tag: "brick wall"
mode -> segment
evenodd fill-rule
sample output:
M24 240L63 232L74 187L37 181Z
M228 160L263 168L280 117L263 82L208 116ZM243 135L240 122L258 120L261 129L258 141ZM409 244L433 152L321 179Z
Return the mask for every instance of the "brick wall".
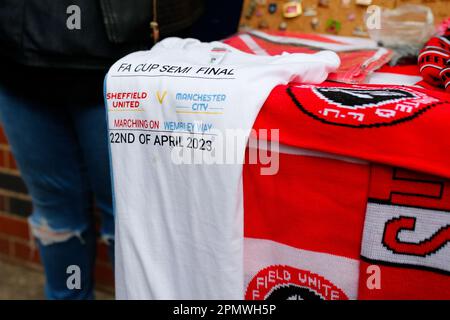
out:
M32 250L32 243L30 240L30 233L26 218L31 214L32 208L31 199L23 182L7 141L5 134L0 125L0 258L7 259L27 266L33 268L42 269L42 267L37 250ZM108 260L107 249L105 245L99 241L97 247L98 253L95 272L97 283L100 288L112 291L113 285L113 272Z

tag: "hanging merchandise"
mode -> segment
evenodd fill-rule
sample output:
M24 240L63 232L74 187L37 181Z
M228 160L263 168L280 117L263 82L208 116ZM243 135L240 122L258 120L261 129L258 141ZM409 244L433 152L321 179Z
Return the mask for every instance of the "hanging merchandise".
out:
M315 18L312 18L310 24L311 22L311 25L314 30L317 29L320 23L319 19L317 17L313 17Z
M287 29L287 23L284 21L282 21L279 26L279 30L284 31Z
M372 0L356 0L356 4L362 6L370 6L372 4Z
M317 15L317 11L315 7L306 7L303 13L303 16L308 17L315 16Z
M256 0L250 0L250 2L248 6L245 11L245 18L247 19L251 19L256 10L257 4Z
M267 29L269 26L268 22L265 20L261 20L258 25L258 28L261 29Z
M351 12L353 13L349 13L347 16L347 20L349 21L353 21L357 18L356 17L355 13Z
M338 21L333 19L328 19L326 23L326 31L329 33L338 34L342 26L341 22Z
M381 10L387 10L399 9L402 5L409 4L421 4L429 8L433 13L435 20L442 20L448 16L448 0L374 0L370 1L364 0L360 1L352 0L304 0L300 1L290 0L267 0L266 5L260 7L266 17L257 17L253 14L248 20L245 16L247 9L253 0L244 0L243 12L241 22L253 28L257 28L260 18L266 19L269 25L268 29L277 30L281 21L287 20L288 27L289 31L323 33L328 32L326 22L329 19L338 21L342 24L338 34L345 36L369 37L368 29L374 28L378 28L380 17ZM418 22L416 16L423 15L419 10L405 15L398 19L400 29L408 29L408 27L404 22L409 20ZM311 19L303 19L303 17L314 17L317 16L322 22L318 27L310 23ZM419 28L411 23L411 32L415 32ZM283 8L287 3L289 9L286 13ZM424 43L416 48L416 55L421 47ZM303 11L299 14L298 6ZM423 30L427 28L422 24ZM416 33L417 39L421 37ZM403 36L399 34L399 39ZM405 38L410 38L407 34ZM292 13L293 17L289 18Z
M319 0L319 6L324 7L329 7L330 3L329 4L329 0Z
M447 91L450 92L450 51L450 29L448 25L446 30L442 32L442 35L431 38L425 45L418 57L418 64L423 77L426 82L434 86L443 88Z
M435 31L433 13L428 7L419 5L411 5L407 4L392 10L385 9L381 11L380 25L368 28L368 32L371 38L381 45L390 49L394 50L395 54L390 64L395 64L404 60L415 60L420 50Z
M274 14L277 10L277 4L275 3L270 3L268 9L268 10L270 14Z
M449 17L445 19L444 20L437 28L437 35L440 36L445 35L443 34L448 34L450 29L450 17Z
M283 6L283 16L286 18L294 18L300 16L302 13L302 7L300 2L298 1L287 1Z
M350 7L351 1L352 0L341 0L341 5L346 8Z
M248 30L244 33L240 33L223 41L245 52L261 55L276 55L285 52L293 53L297 52L308 53L316 52L322 50L331 50L336 52L340 58L341 64L338 70L329 74L328 80L354 84L360 84L367 80L371 73L388 63L392 55L392 51L387 49L378 47L376 43L369 39L364 39L323 34L309 34L294 32L290 32L289 35L279 34L274 34L274 32L265 32L257 30Z

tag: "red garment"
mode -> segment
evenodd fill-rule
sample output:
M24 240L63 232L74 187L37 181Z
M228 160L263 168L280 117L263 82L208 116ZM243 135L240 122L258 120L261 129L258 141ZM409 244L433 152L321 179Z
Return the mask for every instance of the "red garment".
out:
M420 72L426 82L433 86L442 88L450 93L450 29L447 29L444 34L431 38L425 45L418 57L418 63L420 68Z
M450 141L450 96L421 80L418 66L385 66L366 79L365 83L377 83L382 85L365 84L353 85L330 82L317 86L294 84L274 88L254 124L254 129L279 129L280 152L272 155L279 155L279 172L274 175L261 175L262 164L245 164L243 170L245 231L244 256L246 299L450 299ZM249 53L264 54L278 54L283 51L302 50L308 52L317 50L317 46L339 48L357 44L357 40L317 35L270 32L265 35L241 34L228 39L227 43ZM345 72L347 60L343 55L344 68L337 73L343 80L350 80ZM267 38L272 35L287 37L288 43L279 44L287 39ZM361 61L353 60L353 70L359 69Z
M450 141L450 94L417 87L394 85L350 85L328 82L318 86L294 84L274 88L254 124L254 129L278 129L281 146L279 157L279 171L276 175L264 176L259 173L262 165L246 164L243 170L244 191L246 299L450 299ZM382 68L380 72L401 72L414 76L413 68Z
M263 55L273 55L280 54L284 52L295 53L311 53L323 50L333 50L338 54L341 60L341 64L338 70L334 73L329 73L328 80L337 81L347 83L362 83L371 72L378 69L389 61L392 56L392 51L382 48L378 48L375 42L368 39L345 37L322 34L312 34L283 31L268 31L250 30L247 32L241 33L224 40L224 42L236 48L248 53Z

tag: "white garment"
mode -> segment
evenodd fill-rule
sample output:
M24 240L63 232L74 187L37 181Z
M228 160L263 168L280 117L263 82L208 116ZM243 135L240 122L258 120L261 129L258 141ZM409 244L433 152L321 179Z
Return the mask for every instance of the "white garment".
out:
M204 43L191 39L168 38L159 43L149 51L132 53L114 64L107 75L106 90L116 216L116 293L118 299L242 299L244 294L243 281L243 221L242 164L248 135L259 110L273 87L294 80L305 83L320 83L339 66L339 58L335 53L327 51L314 54L285 54L278 56L256 56L244 53L220 42ZM198 156L210 154L212 149L219 151L223 146L219 136L227 129L243 129L245 138L231 149L227 141L226 154L235 153L237 161L233 164L178 164L173 161L173 151L187 150ZM161 146L161 141L173 136L171 146L169 140ZM124 101L130 104L119 105Z

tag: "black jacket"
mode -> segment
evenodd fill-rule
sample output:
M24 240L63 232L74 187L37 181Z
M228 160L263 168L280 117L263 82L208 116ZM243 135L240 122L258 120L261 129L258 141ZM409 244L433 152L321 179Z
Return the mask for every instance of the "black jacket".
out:
M44 67L82 69L99 69L103 70L120 57L132 51L149 48L152 42L149 24L152 19L152 0L0 0L0 55L3 61L14 61L23 65ZM203 12L204 0L158 0L157 14L160 27L161 37L181 34L187 30ZM67 8L71 5L77 5L80 9L81 29L70 30L67 26L67 21L73 12L67 13Z

